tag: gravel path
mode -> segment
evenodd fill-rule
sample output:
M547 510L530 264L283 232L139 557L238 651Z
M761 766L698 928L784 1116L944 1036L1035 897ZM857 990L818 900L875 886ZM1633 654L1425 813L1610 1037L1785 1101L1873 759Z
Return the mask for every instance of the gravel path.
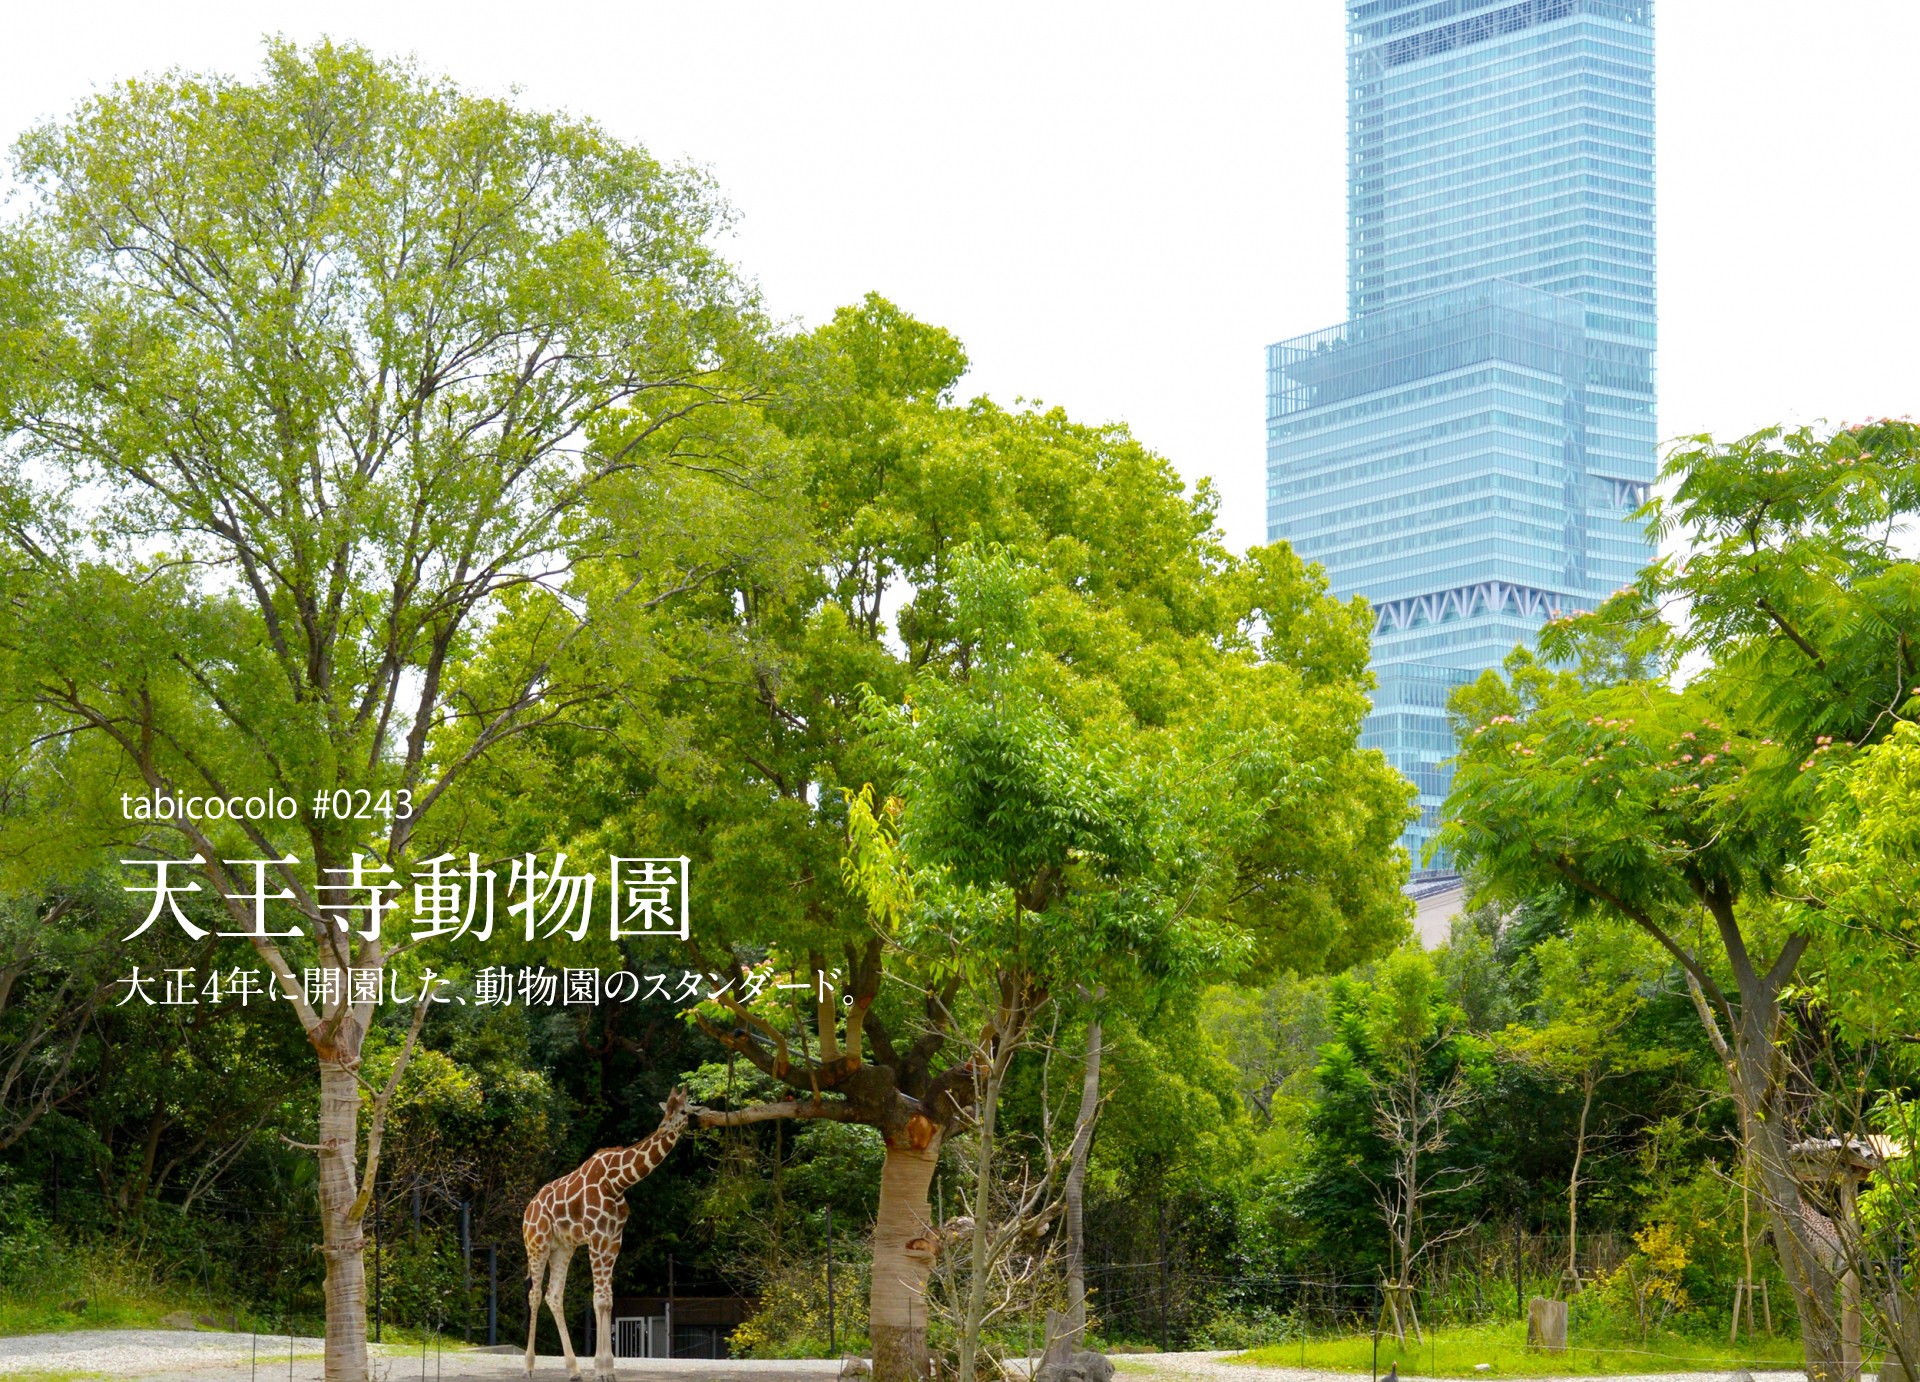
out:
M320 1382L323 1340L295 1337L290 1366L288 1337L204 1331L105 1330L0 1337L0 1378L22 1374L92 1374L122 1382L254 1382ZM500 1351L458 1348L422 1351L389 1344L374 1347L374 1377L385 1382L503 1382L524 1376L523 1355L517 1348ZM616 1365L619 1378L664 1382L830 1382L838 1376L838 1360L622 1360ZM535 1368L535 1382L563 1382L566 1375L562 1357L541 1355ZM583 1376L592 1376L591 1356L583 1360Z
M259 1336L209 1331L107 1330L0 1338L0 1379L19 1374L89 1374L122 1382L250 1382L321 1382L322 1339L294 1338L290 1366L287 1336ZM1116 1355L1116 1382L1357 1382L1355 1373L1228 1363L1225 1352ZM389 1345L375 1347L374 1377L381 1382L505 1382L523 1376L522 1355L516 1350L444 1349L437 1353ZM839 1373L835 1360L622 1360L617 1364L618 1377L636 1382L831 1382ZM1725 1372L1643 1374L1603 1382L1730 1382ZM535 1382L565 1382L563 1359L543 1354L536 1367ZM1800 1371L1762 1373L1762 1382L1806 1382ZM1498 1382L1543 1382L1547 1380L1503 1377ZM591 1358L583 1359L583 1374L591 1377ZM1430 1382L1407 1373L1401 1382Z
M0 1375L28 1372L89 1372L129 1379L165 1372L201 1373L251 1367L256 1343L253 1335L219 1332L135 1329L51 1333L0 1338ZM284 1369L289 1340L283 1335L259 1339L258 1352L265 1363L276 1359ZM323 1348L322 1339L297 1337L292 1341L296 1360L302 1355L317 1360Z

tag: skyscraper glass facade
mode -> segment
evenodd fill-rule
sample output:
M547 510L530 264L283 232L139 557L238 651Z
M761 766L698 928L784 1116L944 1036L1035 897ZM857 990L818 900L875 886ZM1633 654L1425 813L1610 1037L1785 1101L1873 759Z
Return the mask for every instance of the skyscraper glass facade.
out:
M1379 684L1362 743L1379 749L1420 788L1421 819L1407 833L1416 861L1437 823L1453 746L1443 706L1450 690L1498 662L1554 613L1589 608L1634 577L1653 551L1634 515L1655 475L1652 0L1349 0L1349 322L1268 347L1268 534L1324 566L1337 593L1367 595L1375 610L1374 667Z

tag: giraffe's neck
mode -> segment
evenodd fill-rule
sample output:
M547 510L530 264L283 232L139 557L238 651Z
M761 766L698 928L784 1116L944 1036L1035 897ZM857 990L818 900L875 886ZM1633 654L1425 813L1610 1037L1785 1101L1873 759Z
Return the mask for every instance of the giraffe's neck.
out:
M664 1128L629 1148L609 1172L608 1183L616 1193L621 1193L644 1178L662 1161L678 1139L680 1128L669 1130Z

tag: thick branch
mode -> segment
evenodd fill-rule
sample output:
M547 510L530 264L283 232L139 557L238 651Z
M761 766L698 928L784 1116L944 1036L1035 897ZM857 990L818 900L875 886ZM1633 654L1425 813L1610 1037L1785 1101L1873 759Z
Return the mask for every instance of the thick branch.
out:
M690 1105L688 1112L690 1118L702 1127L730 1127L783 1119L813 1119L865 1124L873 1123L871 1115L848 1104L790 1100L752 1106L748 1109L725 1111Z

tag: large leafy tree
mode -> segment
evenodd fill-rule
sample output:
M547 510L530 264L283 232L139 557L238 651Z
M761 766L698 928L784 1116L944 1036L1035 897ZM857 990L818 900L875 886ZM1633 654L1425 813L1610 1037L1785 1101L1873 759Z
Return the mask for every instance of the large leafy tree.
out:
M966 357L951 337L871 297L783 352L787 390L769 413L784 435L805 528L779 563L735 567L676 634L678 669L608 735L552 727L527 771L601 784L591 809L549 825L560 839L598 830L665 841L692 857L697 893L690 953L725 993L700 1016L717 1041L789 1093L787 1097L701 1115L708 1126L796 1118L865 1124L884 1141L870 1319L877 1375L900 1379L926 1371L922 1283L930 1260L928 1188L944 1142L978 1093L964 1055L1004 1050L1058 975L1037 965L1035 944L1080 935L1136 936L1144 951L1212 925L1231 931L1247 964L1310 963L1374 952L1404 935L1403 858L1392 846L1405 814L1406 790L1379 758L1353 747L1365 706L1366 611L1329 598L1322 579L1281 547L1236 560L1219 546L1210 492L1187 493L1170 467L1116 427L1087 427L1054 412L953 402ZM1194 804L1219 789L1218 813L1252 822L1213 857L1198 912L1162 906L1152 927L1111 899L1140 896L1156 842L1141 794L1152 779ZM975 903L940 920L928 902L969 891ZM748 978L771 972L808 990L760 990ZM976 942L956 955L933 939L964 935Z
M1782 1051L1788 997L1818 932L1807 909L1790 906L1821 777L1886 738L1908 717L1920 623L1920 565L1903 555L1899 536L1920 498L1915 429L1908 423L1874 423L1829 434L1771 429L1726 445L1699 437L1677 449L1666 466L1674 497L1654 506L1656 526L1682 549L1595 613L1550 625L1540 639L1544 663L1517 653L1505 681L1490 673L1456 700L1463 740L1444 839L1491 893L1517 899L1557 891L1579 909L1602 909L1641 928L1681 966L1739 1107L1748 1154L1762 1181L1778 1249L1798 1306L1811 1376L1836 1377L1849 1366L1834 1308L1835 1265L1794 1171L1788 1064ZM1672 634L1658 613L1667 602L1685 607L1686 630Z
M367 1376L362 1222L377 1169L381 1114L406 1061L392 1060L363 1130L361 1050L378 1005L347 973L385 969L406 909L372 925L366 892L324 893L341 880L402 881L414 860L474 844L440 806L465 773L524 731L604 689L579 662L586 590L611 581L623 600L647 606L701 586L713 565L644 563L576 521L590 499L622 488L640 510L674 461L696 454L702 475L719 468L703 417L737 395L722 372L745 325L742 293L705 243L721 212L704 186L587 124L484 99L352 47L271 45L256 81L178 75L115 87L22 139L16 159L25 194L0 236L0 429L26 501L11 503L4 622L6 739L28 760L63 754L93 770L58 821L9 816L17 845L101 844L183 862L169 876L223 898L228 934L245 936L276 977L276 999L307 1036L321 1086L316 1150L327 1278L327 1378ZM270 791L297 804L291 817L124 823L120 793L265 798ZM317 812L315 796L340 790L397 806L371 823ZM332 974L332 984L309 991L302 969Z

